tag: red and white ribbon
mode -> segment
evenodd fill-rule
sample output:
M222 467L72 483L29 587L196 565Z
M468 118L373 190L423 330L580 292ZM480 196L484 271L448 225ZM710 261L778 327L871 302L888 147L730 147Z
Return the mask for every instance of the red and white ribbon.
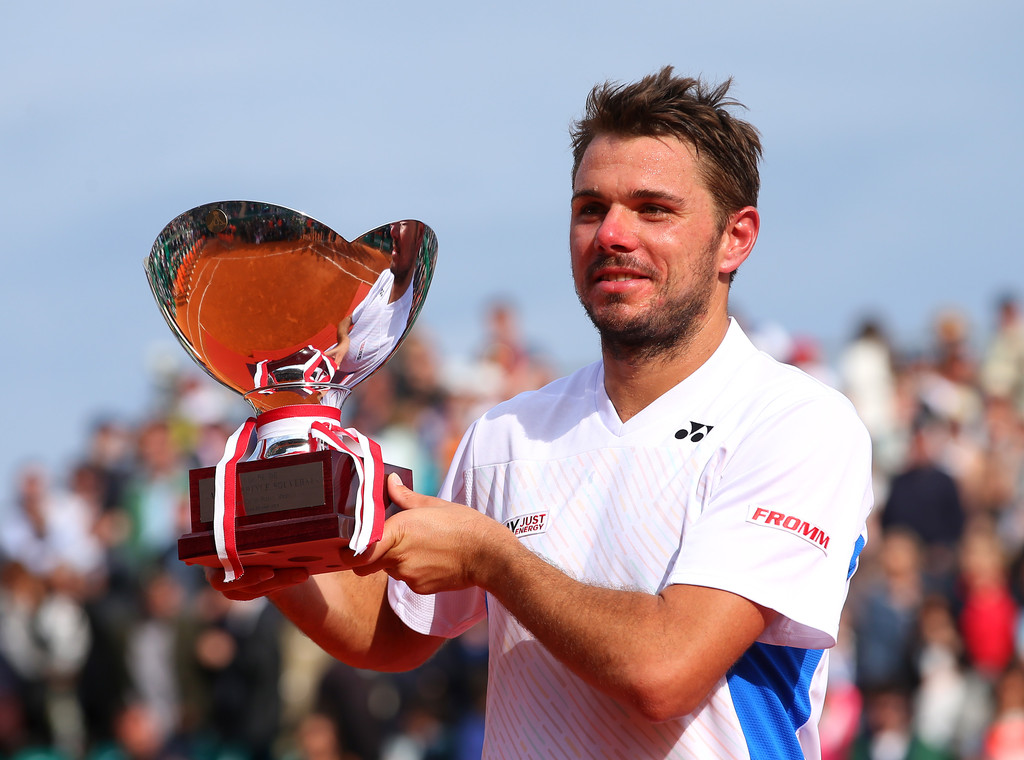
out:
M303 381L310 384L329 382L336 370L336 366L332 360L322 351L310 345L306 348L311 352L310 358L303 364Z
M251 452L255 445L254 434L256 423L255 418L248 418L230 437L225 447L225 452L215 469L214 534L215 545L218 557L224 570L226 581L233 581L244 573L236 545L235 529L237 510L237 464Z
M255 366L253 370L253 388L258 389L262 388L270 384L269 381L268 360L260 360Z
M313 423L310 429L310 437L322 445L348 455L352 460L357 480L354 514L355 523L349 547L358 556L371 544L379 540L382 536L384 517L383 495L384 491L384 469L380 446L374 441L352 428L345 429L319 421Z
M340 410L320 405L296 405L272 410L245 421L229 438L215 472L214 531L215 547L227 581L232 581L245 574L237 549L235 530L239 508L237 466L239 462L265 458L266 440L277 436L308 437L311 451L332 449L351 457L356 478L353 533L348 545L357 555L382 537L384 518L384 468L380 446L376 442L354 429L340 427Z

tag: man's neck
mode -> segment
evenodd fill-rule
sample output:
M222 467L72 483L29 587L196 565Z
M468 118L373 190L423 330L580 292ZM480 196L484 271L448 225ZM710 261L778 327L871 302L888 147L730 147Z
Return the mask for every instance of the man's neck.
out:
M654 356L646 356L640 353L632 354L602 349L605 389L621 421L626 422L694 372L712 356L724 339L729 327L728 317L723 315L720 319L711 320L684 345Z

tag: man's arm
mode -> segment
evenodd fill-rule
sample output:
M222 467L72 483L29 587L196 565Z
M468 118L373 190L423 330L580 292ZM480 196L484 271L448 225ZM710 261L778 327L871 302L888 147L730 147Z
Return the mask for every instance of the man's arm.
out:
M236 582L224 583L222 571L208 571L210 584L230 599L245 600L265 595L301 630L329 654L355 667L383 671L399 671L411 669L421 664L437 651L445 639L421 634L409 628L395 615L386 599L387 577L382 573L361 577L347 571L310 576L300 567L276 570L266 567L250 567Z
M650 720L663 720L691 713L743 652L755 641L776 613L729 592L696 586L673 585L658 595L592 586L569 577L525 548L507 528L472 509L416 494L393 482L389 484L391 498L406 510L387 521L384 538L361 557L347 559L358 574L373 577L380 569L408 583L414 591L426 594L478 585L492 594L559 660L595 688L633 706Z
M498 600L562 662L595 688L633 706L653 722L678 717L694 711L726 672L761 633L775 613L732 593L704 587L680 585L670 586L659 595L591 586L571 579L530 552L517 541L514 547L500 553L487 586Z

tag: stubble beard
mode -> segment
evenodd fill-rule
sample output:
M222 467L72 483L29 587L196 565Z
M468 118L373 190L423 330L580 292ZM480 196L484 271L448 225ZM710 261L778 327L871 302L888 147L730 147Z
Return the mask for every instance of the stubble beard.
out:
M671 358L684 351L706 320L717 274L714 264L714 243L705 247L689 275L691 287L681 294L670 293L668 298L661 304L652 304L646 309L631 316L596 313L577 291L580 302L600 336L602 351L612 358L636 364ZM597 267L612 261L636 267L627 257L610 256L592 266ZM607 302L613 304L626 301L626 297L613 294L607 297Z

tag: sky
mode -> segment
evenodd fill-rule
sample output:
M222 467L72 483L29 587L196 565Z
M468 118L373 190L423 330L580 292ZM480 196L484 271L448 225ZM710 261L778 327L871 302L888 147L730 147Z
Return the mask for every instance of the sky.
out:
M418 218L434 230L440 241L436 274L418 326L448 362L472 356L484 341L483 311L497 297L516 305L527 341L565 372L596 359L598 342L572 291L567 254L570 156L567 133L591 86L604 80L631 81L670 63L680 73L720 81L728 76L764 142L760 240L733 287L732 308L749 322L814 337L833 357L865 315L879 316L899 345L924 347L938 310L954 306L966 314L978 346L991 331L994 300L1006 292L1024 294L1023 247L1014 233L1024 176L1024 4L1015 1L665 2L657 5L608 2L411 2L125 1L64 2L6 3L0 18L0 311L4 348L0 468L6 485L21 464L39 460L59 473L80 453L92 421L103 416L139 421L152 404L153 369L169 361L190 364L155 306L141 264L162 227L186 209L222 199L260 200L301 210L350 238L393 220Z

